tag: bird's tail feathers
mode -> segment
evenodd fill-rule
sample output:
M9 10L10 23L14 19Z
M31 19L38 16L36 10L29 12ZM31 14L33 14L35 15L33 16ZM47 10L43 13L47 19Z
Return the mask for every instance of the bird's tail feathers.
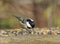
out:
M12 16L16 18L20 21L22 20L21 17L20 17L13 15Z

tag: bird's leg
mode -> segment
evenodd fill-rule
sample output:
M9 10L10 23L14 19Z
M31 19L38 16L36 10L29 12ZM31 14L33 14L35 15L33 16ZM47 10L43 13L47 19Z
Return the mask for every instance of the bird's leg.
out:
M36 32L33 27L32 32L33 30L33 34L37 33Z

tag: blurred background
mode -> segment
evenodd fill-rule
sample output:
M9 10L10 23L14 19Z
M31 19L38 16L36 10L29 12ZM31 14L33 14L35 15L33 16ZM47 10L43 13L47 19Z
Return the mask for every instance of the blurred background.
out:
M19 20L18 22L17 19L12 16L13 15L25 17L34 19L36 24L35 28L36 27L40 27L38 28L43 27L58 27L56 26L60 27L60 0L0 0L0 29L10 28L8 29L13 28L19 28L22 26L19 24Z

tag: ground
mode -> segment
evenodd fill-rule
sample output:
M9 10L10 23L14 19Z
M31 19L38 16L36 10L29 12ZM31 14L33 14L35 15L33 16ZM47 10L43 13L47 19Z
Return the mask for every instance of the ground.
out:
M13 35L13 37L11 33L11 36L1 36L0 34L0 44L60 44L60 34L58 35L59 34L55 35L51 35L45 34L46 35L42 34L41 35L39 34L28 34L20 35L18 34L17 36ZM42 28L45 30L46 30L46 28ZM40 30L36 30L34 31L38 31ZM36 27L36 29L37 29L37 28ZM53 31L53 30L52 29L52 31ZM44 32L44 31L43 30L43 32ZM1 33L1 32L0 31L0 33Z
M54 34L54 36L50 35L22 35L22 36L10 37L0 37L0 44L60 44L60 35L56 36L58 35L55 36Z

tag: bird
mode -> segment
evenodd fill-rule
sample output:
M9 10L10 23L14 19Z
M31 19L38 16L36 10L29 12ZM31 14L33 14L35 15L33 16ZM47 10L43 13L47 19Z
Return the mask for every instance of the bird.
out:
M20 17L13 15L14 17L18 19L18 21L19 21L26 26L25 27L25 28L30 29L34 28L35 26L35 21L33 19L29 18L21 17L20 15Z

